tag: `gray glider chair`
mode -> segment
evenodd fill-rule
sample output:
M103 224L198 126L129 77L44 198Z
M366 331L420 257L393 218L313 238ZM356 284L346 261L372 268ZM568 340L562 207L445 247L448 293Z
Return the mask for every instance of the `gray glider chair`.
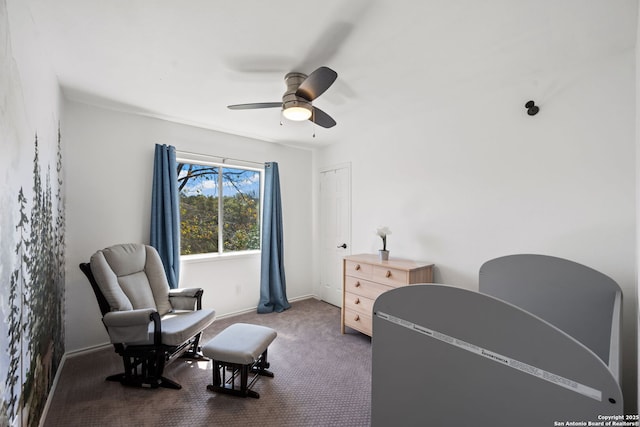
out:
M96 252L87 263L80 264L80 268L88 278L96 295L102 315L102 320L116 352L123 357L124 372L107 378L112 381L119 381L124 385L155 388L160 387L179 389L180 385L162 376L165 365L181 356L194 359L204 359L199 350L199 343L202 331L215 320L215 310L202 308L201 301L203 290L199 288L170 289L160 257L153 247L141 244L123 244L113 246Z

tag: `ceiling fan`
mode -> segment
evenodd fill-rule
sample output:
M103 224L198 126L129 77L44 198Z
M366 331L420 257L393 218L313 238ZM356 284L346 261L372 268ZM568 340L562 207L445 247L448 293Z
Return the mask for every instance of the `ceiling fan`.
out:
M308 75L298 72L289 72L284 78L287 88L282 98L282 102L269 102L229 105L228 108L234 110L256 109L269 108L282 108L282 112L285 118L295 121L309 120L325 128L330 128L336 125L336 121L326 113L318 108L312 105L312 101L316 99L330 87L337 78L337 73L333 70L324 66L317 69Z

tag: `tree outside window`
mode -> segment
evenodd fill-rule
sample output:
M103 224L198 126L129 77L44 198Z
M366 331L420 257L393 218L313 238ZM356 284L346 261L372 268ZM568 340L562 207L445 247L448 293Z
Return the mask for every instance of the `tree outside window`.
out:
M261 174L259 170L211 164L178 163L177 170L180 200L181 242L181 255L236 252L260 249L260 194Z

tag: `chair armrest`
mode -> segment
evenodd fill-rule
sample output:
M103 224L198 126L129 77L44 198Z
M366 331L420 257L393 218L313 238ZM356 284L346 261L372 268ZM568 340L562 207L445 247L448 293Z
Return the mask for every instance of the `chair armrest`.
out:
M195 298L203 294L203 289L201 288L179 288L177 289L170 289L169 292L169 297L188 297Z
M110 327L137 326L143 325L147 326L151 320L151 313L157 311L151 308L147 308L145 309L138 309L126 311L115 311L106 313L103 319L105 326Z
M155 340L155 335L160 333L159 326L160 328L159 317L156 310L151 308L126 311L119 311L106 313L102 320L107 329L110 339L112 343L129 343L146 342L150 341L149 336L149 323L153 320L155 324L153 330Z
M202 307L202 302L203 288L178 288L178 289L169 289L169 299L173 308L177 310L200 310Z

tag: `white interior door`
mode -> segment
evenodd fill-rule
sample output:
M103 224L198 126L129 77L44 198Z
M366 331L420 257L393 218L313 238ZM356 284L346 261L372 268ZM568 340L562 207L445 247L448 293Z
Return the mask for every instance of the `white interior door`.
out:
M321 298L328 303L342 307L342 260L344 256L350 254L351 219L350 180L350 165L345 165L334 168L320 171L320 227L321 255Z

